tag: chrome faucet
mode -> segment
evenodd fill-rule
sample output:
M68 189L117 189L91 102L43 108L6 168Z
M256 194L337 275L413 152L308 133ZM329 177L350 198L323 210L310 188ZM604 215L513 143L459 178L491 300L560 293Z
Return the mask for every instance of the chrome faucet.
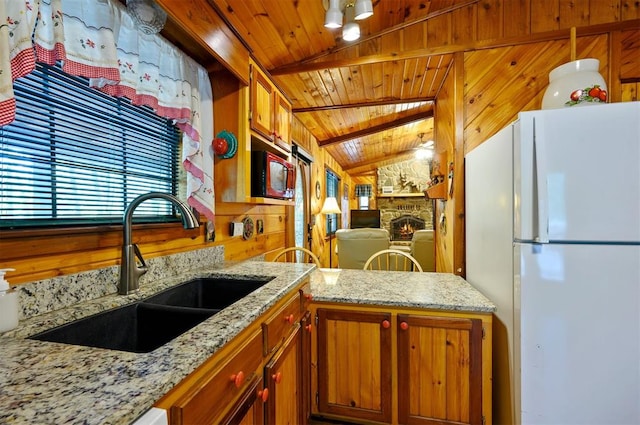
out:
M189 206L174 196L169 194L158 192L151 192L139 196L132 201L128 206L125 211L123 219L123 241L119 283L118 288L118 293L122 295L126 295L139 288L139 278L148 271L148 267L145 262L137 245L131 242L132 225L133 213L137 206L148 199L159 198L172 202L180 211L184 229L191 229L199 227L198 220L192 212ZM140 261L141 265L139 267L135 258Z

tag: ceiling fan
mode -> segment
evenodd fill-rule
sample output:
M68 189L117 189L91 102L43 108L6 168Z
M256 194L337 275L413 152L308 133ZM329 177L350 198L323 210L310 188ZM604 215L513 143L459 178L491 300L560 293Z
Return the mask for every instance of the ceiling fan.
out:
M429 159L433 157L434 145L434 140L429 140L425 142L423 141L424 133L419 133L418 136L420 140L418 147L414 148L416 152L415 154L417 159Z

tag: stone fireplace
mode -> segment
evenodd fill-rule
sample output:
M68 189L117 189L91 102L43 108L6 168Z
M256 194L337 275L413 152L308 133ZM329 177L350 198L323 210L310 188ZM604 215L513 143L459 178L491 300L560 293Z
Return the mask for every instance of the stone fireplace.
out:
M430 175L430 162L415 159L397 163L377 169L377 207L380 211L381 221L381 227L388 230L392 241L397 245L404 245L409 243L415 230L433 228L433 201L425 199L423 192Z
M391 240L396 241L411 241L413 234L416 230L421 230L425 229L425 222L422 218L406 214L391 220L390 223L390 232Z
M433 222L432 201L425 199L423 195L422 197L397 195L392 197L385 197L379 196L377 199L377 206L381 214L381 227L388 230L392 241L410 241L414 231L420 229L433 229ZM396 230L394 233L394 226L396 226Z

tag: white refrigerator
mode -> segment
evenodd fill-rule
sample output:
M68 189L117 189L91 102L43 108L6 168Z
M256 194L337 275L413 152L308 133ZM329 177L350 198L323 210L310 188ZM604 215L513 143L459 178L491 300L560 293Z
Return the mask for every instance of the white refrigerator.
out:
M468 153L465 158L466 279L497 305L493 331L493 376L494 424L598 424L640 424L640 102L629 102L520 113L516 121Z

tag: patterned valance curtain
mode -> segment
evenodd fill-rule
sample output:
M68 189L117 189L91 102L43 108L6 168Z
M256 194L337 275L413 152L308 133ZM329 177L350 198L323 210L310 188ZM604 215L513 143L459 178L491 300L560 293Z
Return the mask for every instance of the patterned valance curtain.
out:
M187 202L210 220L214 219L213 152L209 142L213 137L213 99L209 78L205 69L158 35L149 35L137 30L134 21L122 4L114 0L0 0L0 16L7 21L0 24L0 126L10 123L15 117L15 103L12 81L33 71L36 61L53 65L60 60L63 70L69 74L89 78L91 86L113 96L127 97L136 105L145 105L154 109L158 115L172 120L183 132L183 165L187 172Z
M355 196L358 197L366 197L370 198L372 195L372 185L368 184L359 184L355 186Z

